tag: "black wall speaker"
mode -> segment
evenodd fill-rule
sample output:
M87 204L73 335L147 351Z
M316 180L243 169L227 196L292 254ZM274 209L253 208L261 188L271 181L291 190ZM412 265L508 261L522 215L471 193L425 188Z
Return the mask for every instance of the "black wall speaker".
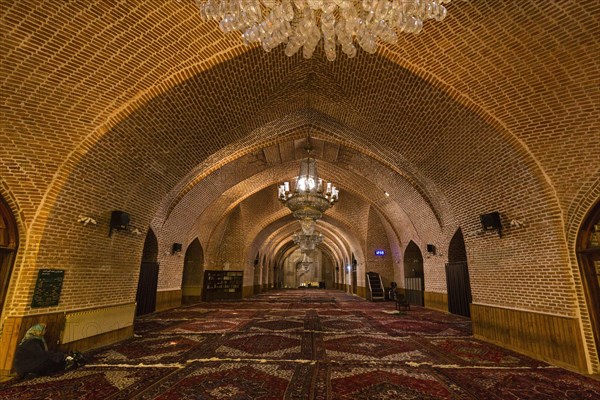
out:
M501 237L501 233L502 227L501 220L499 212L491 212L493 213L484 214L480 215L480 220L484 231L493 230L497 230Z
M172 253L174 253L182 251L182 244L180 243L173 243L172 249Z
M435 245L431 244L427 244L427 252L435 254Z
M109 238L111 235L113 229L120 230L125 230L128 228L130 217L128 213L121 211L112 211L110 223Z

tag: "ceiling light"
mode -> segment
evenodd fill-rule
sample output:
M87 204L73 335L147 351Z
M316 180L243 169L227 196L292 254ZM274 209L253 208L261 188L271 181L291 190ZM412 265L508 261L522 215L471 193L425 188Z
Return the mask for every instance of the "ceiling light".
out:
M354 57L357 51L355 43L368 53L375 53L378 40L394 44L397 40L397 32L419 33L423 26L423 21L428 19L443 20L446 15L446 9L443 5L451 0L274 0L196 0L203 20L216 20L224 33L236 30L242 32L242 39L245 44L260 43L267 52L282 44L286 44L285 54L291 56L298 52L301 47L304 58L311 58L316 47L322 39L327 60L335 61L337 45L349 57Z
M279 186L278 193L278 199L293 212L294 217L304 221L320 219L325 211L331 207L338 201L339 191L331 182L326 182L319 178L317 172L316 160L310 156L311 148L309 142L305 150L309 153L307 157L301 160L299 176L296 179L295 185L292 189L289 182L285 182Z

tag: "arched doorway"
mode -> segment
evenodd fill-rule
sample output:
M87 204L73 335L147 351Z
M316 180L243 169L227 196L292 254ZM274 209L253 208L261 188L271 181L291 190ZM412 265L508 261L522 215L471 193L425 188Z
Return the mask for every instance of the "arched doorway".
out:
M15 219L12 212L4 199L0 195L0 314L5 304L9 283L18 246L18 232Z
M185 254L182 281L182 303L187 304L195 303L201 301L202 297L203 271L203 264L204 260L202 247L197 237L188 247Z
M136 316L147 314L155 311L156 305L156 296L158 281L158 273L159 269L158 258L158 244L157 239L153 231L149 228L145 241L144 246L140 270L136 299L137 305L136 312Z
M446 265L446 275L448 298L448 309L450 313L466 316L470 318L470 308L469 306L472 301L466 250L462 230L459 228L454 235L449 244L448 257L448 262Z
M255 295L260 293L261 291L261 273L260 258L259 253L257 253L253 264L253 291Z
M419 247L412 241L410 241L404 253L404 262L405 292L408 301L412 304L423 306L424 304L424 290L425 286L424 279L423 258Z
M357 294L357 261L354 256L354 254L352 254L351 275L351 293L356 294Z
M262 273L261 271L262 279L262 291L264 292L269 290L271 276L269 274L269 269L267 263L266 254L264 254L262 260Z
M600 201L598 201L588 214L584 221L579 232L577 240L577 254L579 267L588 309L596 346L600 350L600 243Z

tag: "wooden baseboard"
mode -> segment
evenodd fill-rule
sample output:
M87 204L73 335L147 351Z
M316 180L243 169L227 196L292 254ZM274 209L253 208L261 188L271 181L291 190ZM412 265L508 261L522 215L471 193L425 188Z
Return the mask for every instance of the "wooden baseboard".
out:
M132 337L134 333L134 325L83 339L65 344L61 346L61 350L65 352L73 351L77 350L82 352L110 345L127 339Z
M364 299L367 299L367 287L357 286L357 292L356 294L360 297Z
M129 338L133 336L133 325L71 342L63 344L57 344L60 340L62 330L65 324L65 312L40 315L7 317L3 325L2 336L0 339L0 376L11 376L14 355L17 345L24 336L27 330L36 323L46 323L47 327L47 331L45 337L50 350L67 352L72 350L85 351L109 345Z
M446 312L448 312L448 298L446 293L433 292L429 292L425 291L424 294L424 307Z
M254 286L243 286L242 291L242 296L243 298L250 297L254 295Z
M582 373L589 374L581 332L578 319L574 318L503 308L495 306L476 304L471 304L471 315L474 337L493 343L564 368Z
M182 290L181 289L177 290L157 291L156 300L156 312L160 311L178 307L182 305Z

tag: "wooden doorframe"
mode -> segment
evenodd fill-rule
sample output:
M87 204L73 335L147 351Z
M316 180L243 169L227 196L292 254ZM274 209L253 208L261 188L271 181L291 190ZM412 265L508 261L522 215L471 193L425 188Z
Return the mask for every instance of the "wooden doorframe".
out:
M598 300L600 297L600 284L598 278L598 271L596 267L596 263L600 263L600 246L592 246L591 240L593 235L600 235L598 226L600 225L600 200L596 203L587 214L582 224L578 235L576 244L578 264L589 315L596 347L596 349L600 349L600 304Z
M0 196L0 235L3 235L0 239L0 315L6 303L6 298L14 264L19 243L17 223L13 213L9 206L2 196Z

